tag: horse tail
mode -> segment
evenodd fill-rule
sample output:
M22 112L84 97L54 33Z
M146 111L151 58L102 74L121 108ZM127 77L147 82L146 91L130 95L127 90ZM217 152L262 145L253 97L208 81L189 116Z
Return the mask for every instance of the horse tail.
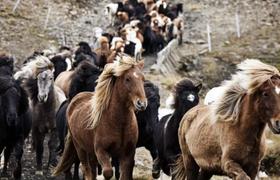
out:
M176 161L174 165L174 168L172 170L172 179L181 180L185 180L186 178L186 168L185 168L183 155L181 154Z
M61 158L58 164L54 170L55 171L51 174L54 176L57 176L62 173L70 169L72 165L76 162L77 158L77 153L74 146L73 141L69 132L68 133L66 139L65 146L62 157Z

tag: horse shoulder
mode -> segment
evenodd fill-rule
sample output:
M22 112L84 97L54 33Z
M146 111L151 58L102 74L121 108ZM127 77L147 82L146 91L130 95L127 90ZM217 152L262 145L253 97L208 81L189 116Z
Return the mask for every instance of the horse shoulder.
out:
M87 105L91 103L89 102L92 98L94 94L95 93L89 92L82 92L78 94L71 100L71 101L68 107L67 112L67 116L70 117L71 117L74 112L75 114L75 110L81 109L81 107Z

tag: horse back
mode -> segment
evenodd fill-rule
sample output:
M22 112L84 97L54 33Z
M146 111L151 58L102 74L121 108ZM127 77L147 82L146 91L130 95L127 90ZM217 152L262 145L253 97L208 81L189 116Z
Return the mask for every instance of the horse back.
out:
M65 71L61 73L60 73L56 79L55 81L55 85L59 87L63 91L66 96L68 96L69 90L70 85L72 76L74 73L74 71Z

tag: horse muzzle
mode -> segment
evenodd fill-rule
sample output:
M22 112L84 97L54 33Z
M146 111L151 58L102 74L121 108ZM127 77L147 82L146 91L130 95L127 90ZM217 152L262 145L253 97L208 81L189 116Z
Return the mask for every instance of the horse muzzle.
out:
M269 127L274 134L280 134L280 119L278 120L270 120L268 124Z
M135 106L136 110L140 111L144 111L147 107L148 104L147 101L148 100L142 101L139 99L138 99L135 104Z
M48 95L38 95L38 101L42 103L43 101L45 103L47 101L48 97Z

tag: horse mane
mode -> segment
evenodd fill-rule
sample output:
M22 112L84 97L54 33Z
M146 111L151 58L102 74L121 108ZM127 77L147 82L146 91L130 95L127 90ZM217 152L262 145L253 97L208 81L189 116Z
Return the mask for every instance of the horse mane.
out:
M94 129L98 124L99 123L102 116L103 112L106 108L108 108L111 98L114 85L114 78L122 76L126 71L132 68L137 64L135 60L131 57L127 55L122 55L119 61L115 61L114 63L110 63L106 65L103 71L99 77L97 81L97 85L95 89L95 92L93 98L89 101L91 101L91 111L89 114L90 117L88 118L87 127L91 129Z
M46 57L45 56L37 55L34 60L27 63L22 67L20 71L19 71L14 75L15 79L24 78L28 79L29 78L31 77L36 78L37 75L42 72L48 69L52 70L52 71L54 70L54 66L52 62Z
M212 118L211 118L213 122L230 122L234 124L238 122L239 120L241 110L242 100L245 95L253 94L259 87L273 76L275 75L279 75L279 70L275 67L261 62L261 61L253 59L248 59L237 65L237 70L236 74L232 75L231 80L225 81L221 86L224 90L217 100L210 106L211 110Z

